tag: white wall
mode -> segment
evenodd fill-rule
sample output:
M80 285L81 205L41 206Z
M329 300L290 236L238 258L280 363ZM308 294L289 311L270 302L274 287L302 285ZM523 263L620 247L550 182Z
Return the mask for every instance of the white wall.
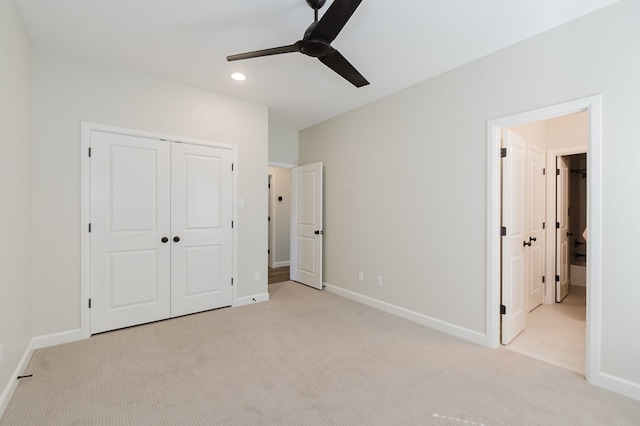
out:
M546 121L546 138L548 150L560 150L568 148L581 147L586 147L588 142L588 117L585 111L580 113L572 114L552 119Z
M283 168L269 167L268 171L272 175L271 186L273 197L272 201L271 224L273 231L271 248L271 255L273 266L276 267L288 266L290 259L290 227L291 205L291 170ZM283 197L282 201L278 201L279 196Z
M0 343L3 347L3 361L0 365L0 394L16 380L12 376L32 339L31 241L31 74L32 70L31 55L31 43L25 27L13 0L0 0L0 79L0 198L2 202L0 209L0 235L2 239L0 246ZM0 416L2 412L3 401L0 397Z
M267 158L268 116L266 107L215 94L201 89L35 49L33 87L33 195L34 207L33 230L34 256L34 334L40 336L80 328L80 291L80 121L159 133L229 143L238 145L238 196L245 199L245 207L238 210L238 274L237 281L239 297L267 293L266 264L267 231L264 220L267 209L267 194L264 189L267 172ZM260 270L263 279L255 282L253 274Z
M298 165L298 131L296 130L269 122L269 141L268 158L270 163L275 164L273 163L288 165Z
M637 53L640 42L640 1L624 0L592 14L421 83L410 88L300 132L300 165L320 161L325 164L325 281L329 284L408 309L473 333L487 333L485 321L487 190L486 137L488 120L598 94L603 96L603 145L602 302L602 373L640 385L640 339L636 339L640 322L640 287L637 280L635 241L640 240L640 229L635 224L640 205L640 168L635 166L640 155L640 83L640 57ZM383 275L383 287L374 285L374 275ZM357 282L357 271L365 271L365 282Z

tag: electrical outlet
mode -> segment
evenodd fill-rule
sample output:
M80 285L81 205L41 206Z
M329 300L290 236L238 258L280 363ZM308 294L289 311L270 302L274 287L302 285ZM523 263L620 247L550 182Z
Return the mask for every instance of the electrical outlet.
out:
M376 285L378 286L382 286L382 278L381 276L377 276L376 281Z
M358 272L358 279L359 281L363 281L364 280L364 276L363 272Z
M256 271L255 274L255 279L256 281L260 281L261 277L261 273L258 271Z

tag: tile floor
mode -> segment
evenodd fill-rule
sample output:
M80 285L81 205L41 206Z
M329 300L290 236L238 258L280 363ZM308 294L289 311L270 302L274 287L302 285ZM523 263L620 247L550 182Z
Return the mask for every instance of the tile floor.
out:
M586 296L586 287L571 286L569 295L561 303L553 304L543 304L530 312L525 330L512 341L506 348L525 355L583 374L585 373L586 312L585 300Z

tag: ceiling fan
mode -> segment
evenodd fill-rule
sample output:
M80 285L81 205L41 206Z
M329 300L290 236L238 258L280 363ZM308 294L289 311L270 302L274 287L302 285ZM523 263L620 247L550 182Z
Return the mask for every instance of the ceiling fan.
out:
M358 88L370 84L338 51L331 46L331 42L335 39L352 15L362 0L335 0L324 14L318 21L318 10L325 4L326 0L306 0L307 4L314 10L314 22L307 28L302 39L290 45L226 56L228 61L232 61L286 53L299 52L312 57L316 57L327 66Z

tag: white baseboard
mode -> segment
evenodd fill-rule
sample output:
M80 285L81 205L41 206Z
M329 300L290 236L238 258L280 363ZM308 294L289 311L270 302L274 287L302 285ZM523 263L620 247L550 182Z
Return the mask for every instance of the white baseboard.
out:
M329 284L325 283L326 290L330 292L369 306L403 318L437 330L471 342L477 344L484 346L488 345L488 339L485 334L474 331L419 313L385 302L348 290Z
M640 401L640 383L633 382L608 373L600 372L596 376L589 378L589 382L594 385L639 401Z
M76 341L86 339L87 337L80 328L63 332L55 333L47 335L39 336L35 337L33 341L33 349L38 349Z
M6 386L0 396L0 418L2 417L18 384L17 377L25 371L26 367L30 360L34 350L34 338L27 347L20 361Z
M235 307L243 306L261 302L265 302L269 300L269 292L261 294L238 298L235 300L232 306Z
M272 268L277 268L290 266L290 261L283 261L279 262L274 262Z

